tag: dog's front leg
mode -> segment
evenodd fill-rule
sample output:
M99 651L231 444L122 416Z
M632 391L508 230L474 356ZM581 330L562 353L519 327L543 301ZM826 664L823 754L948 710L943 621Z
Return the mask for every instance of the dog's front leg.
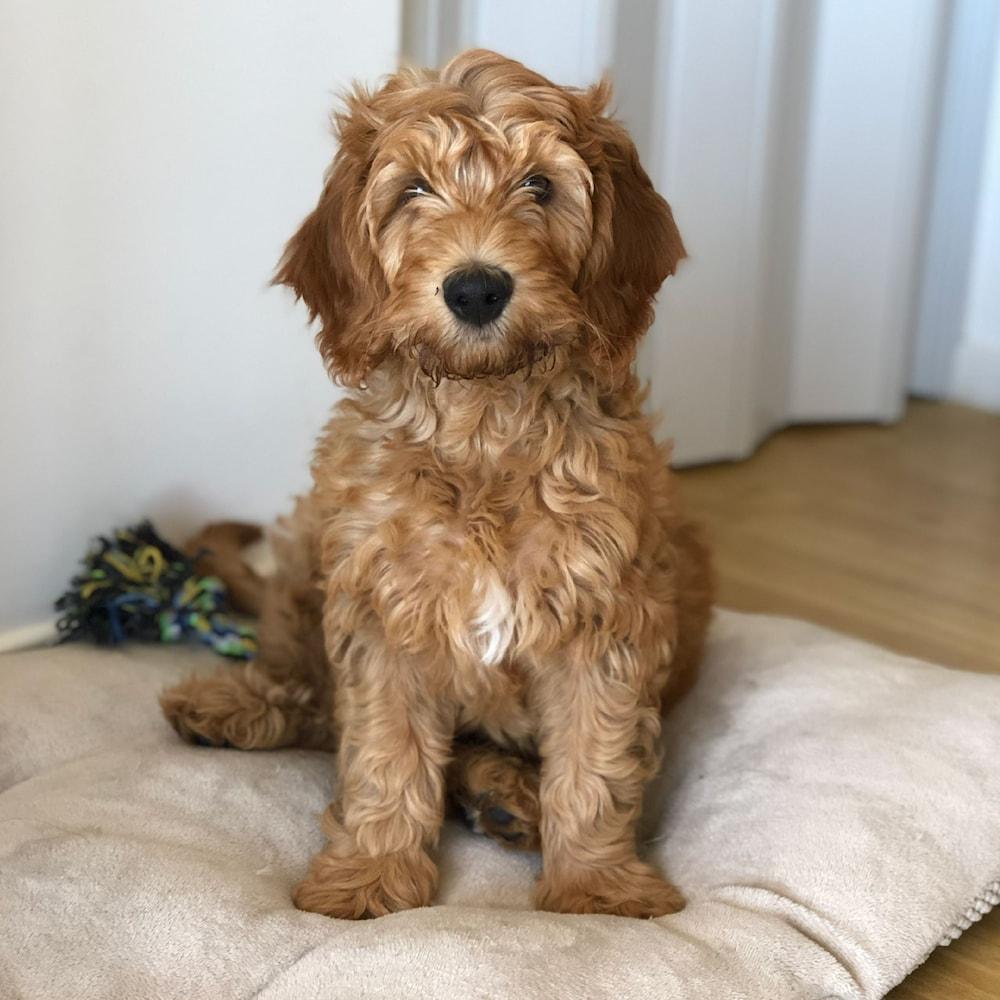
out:
M659 690L643 668L641 653L623 644L615 644L595 663L587 661L584 652L575 649L560 663L547 665L538 678L538 701L542 724L541 833L544 867L535 898L541 909L574 913L600 913L652 918L683 908L683 896L651 866L636 855L636 828L645 783L656 769L656 742L660 728Z
M338 676L337 713L340 729L338 761L339 799L328 808L322 823L330 843L313 860L308 876L295 889L294 900L298 908L335 917L358 919L430 904L437 885L437 867L427 851L435 847L443 817L445 776L452 736L453 718L439 700L428 693L425 673L415 658L392 653L377 641L363 645L356 640Z

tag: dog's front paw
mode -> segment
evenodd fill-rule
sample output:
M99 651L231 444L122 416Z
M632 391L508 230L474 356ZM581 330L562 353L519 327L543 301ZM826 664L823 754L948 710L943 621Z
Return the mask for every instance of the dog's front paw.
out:
M536 893L536 905L541 909L555 912L589 914L604 914L643 918L657 917L677 912L685 906L684 898L674 886L662 878L652 866L635 859L605 868L576 868L556 874L543 874Z
M293 891L293 900L298 909L344 919L357 919L382 916L393 912L429 905L435 893L438 877L437 867L426 852L420 848L373 857L357 854L339 857L328 848L314 858L308 875Z

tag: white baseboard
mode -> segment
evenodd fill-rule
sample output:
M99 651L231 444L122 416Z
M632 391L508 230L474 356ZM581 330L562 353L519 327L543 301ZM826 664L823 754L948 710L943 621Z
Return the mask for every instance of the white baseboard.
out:
M955 353L948 394L954 400L1000 412L1000 344L982 340L964 340L959 343Z
M58 635L56 627L55 619L32 623L7 630L0 631L0 654L31 648L52 643Z

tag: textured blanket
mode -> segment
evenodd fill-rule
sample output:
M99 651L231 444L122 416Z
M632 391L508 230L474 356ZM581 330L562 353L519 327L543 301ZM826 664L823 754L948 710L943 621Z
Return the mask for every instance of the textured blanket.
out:
M74 646L0 657L0 998L62 999L391 998L757 999L878 997L999 899L1000 857L1000 679L931 667L795 621L719 613L701 680L665 726L663 775L650 791L648 848L690 900L685 912L653 921L536 913L528 909L538 858L515 854L451 826L441 843L442 888L437 906L355 924L295 911L288 894L322 840L316 817L333 794L330 757L296 750L250 753L183 745L160 717L155 697L160 688L191 669L215 669L209 653L141 647L112 652Z

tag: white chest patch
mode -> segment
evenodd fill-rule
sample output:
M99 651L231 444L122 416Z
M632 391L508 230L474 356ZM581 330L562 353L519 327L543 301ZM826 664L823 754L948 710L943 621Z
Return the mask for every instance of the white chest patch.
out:
M510 596L495 570L490 569L476 581L476 594L479 610L470 623L468 648L471 653L479 658L485 666L495 666L501 662L510 644L513 633L513 611Z

